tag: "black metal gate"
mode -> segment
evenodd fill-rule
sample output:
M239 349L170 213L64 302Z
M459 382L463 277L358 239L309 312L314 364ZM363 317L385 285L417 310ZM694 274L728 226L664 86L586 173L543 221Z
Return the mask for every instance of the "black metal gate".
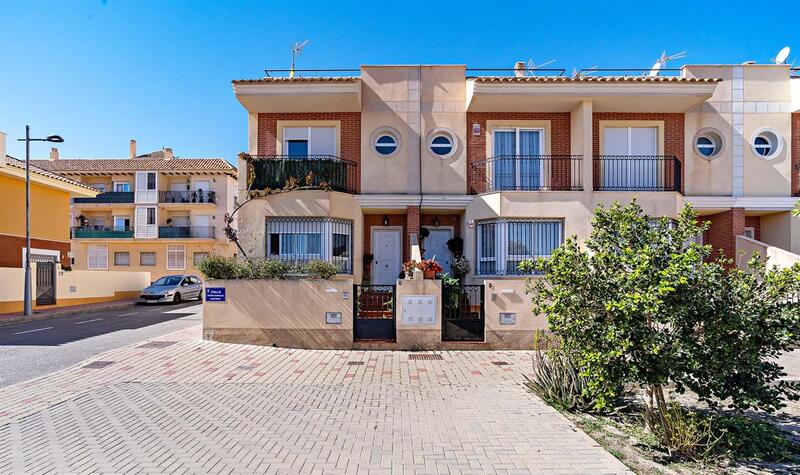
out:
M54 283L55 277L55 262L36 262L36 301L37 305L48 305L55 304L55 287Z
M395 306L396 289L394 285L354 285L353 291L354 340L359 341L370 340L395 341L396 337Z
M444 285L442 293L442 341L484 341L484 285Z

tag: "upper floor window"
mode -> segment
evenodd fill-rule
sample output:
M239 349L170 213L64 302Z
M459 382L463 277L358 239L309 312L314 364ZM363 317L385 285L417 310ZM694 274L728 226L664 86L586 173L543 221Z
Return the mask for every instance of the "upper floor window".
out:
M783 146L783 141L781 136L777 131L767 128L759 129L753 136L751 143L751 147L755 155L766 160L772 159L781 153Z
M376 139L375 144L375 149L379 154L384 155L390 155L396 151L398 146L396 138L390 134L386 133L381 135Z
M543 147L544 133L543 129L521 128L505 128L493 130L493 140L492 181L496 190L511 190L515 189L532 190L540 189L545 183L544 170L545 163L541 158Z
M695 148L695 152L701 157L708 160L718 157L723 147L723 140L722 135L718 130L711 128L707 128L699 131L695 138L694 146Z
M91 183L90 186L100 191L101 192L105 192L105 187L106 189L105 183Z
M511 219L507 220L493 220L480 222L477 226L477 256L476 275L507 275L522 274L519 270L519 264L525 260L550 256L553 250L563 244L563 221L559 219Z
M336 155L336 146L335 127L285 127L283 130L283 155L303 157L310 155Z
M149 190L155 190L156 188L156 173L154 172L148 172L146 176L146 189Z
M114 182L113 187L113 191L118 192L130 192L130 183L128 182Z
M446 156L450 155L453 150L453 141L452 137L448 134L440 133L433 137L430 143L430 147L434 154L441 156Z

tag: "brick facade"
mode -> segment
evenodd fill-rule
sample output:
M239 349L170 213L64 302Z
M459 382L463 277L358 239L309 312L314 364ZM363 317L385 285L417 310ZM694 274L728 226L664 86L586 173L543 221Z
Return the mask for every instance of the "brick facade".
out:
M276 149L278 138L277 121L340 121L340 141L339 148L341 158L357 163L353 169L354 177L348 177L348 184L353 185L357 194L360 190L361 133L361 112L322 112L318 113L258 113L257 155L275 155L281 153Z
M754 228L754 239L761 241L761 216L745 216L745 222L744 227L750 227Z
M486 149L488 134L486 123L493 120L550 120L550 155L569 155L571 151L571 125L569 112L467 112L467 185L468 193L474 194L486 191L486 175L476 163L486 159ZM559 166L553 170L552 185L556 187L568 187L570 183L570 161L559 161ZM478 136L472 134L473 124L479 124L481 132Z
M592 115L592 128L593 156L601 155L600 144L600 133L599 122L608 120L631 121L664 121L664 155L676 157L681 165L681 178L684 172L684 150L685 144L684 135L685 121L683 113L641 113L619 112L599 112ZM600 183L600 164L593 160L593 182L596 191ZM665 186L671 186L672 170L667 164L667 169L665 175ZM685 179L681 180L680 192L684 194L684 187Z
M711 258L716 259L721 256L730 259L735 259L736 255L736 236L743 235L746 224L746 219L743 208L733 208L731 210L708 216L702 216L697 219L701 222L710 222L710 226L708 230L704 232L703 239L704 244L712 246L712 253ZM760 224L757 230L760 236Z
M19 268L24 267L22 256L22 251L25 247L27 240L23 237L0 234L0 267L10 267ZM70 250L70 243L55 241L37 239L31 238L31 248L45 249L59 251L61 255L60 260L64 266L69 263L68 254Z
M800 112L794 112L791 116L791 190L792 196L800 196Z

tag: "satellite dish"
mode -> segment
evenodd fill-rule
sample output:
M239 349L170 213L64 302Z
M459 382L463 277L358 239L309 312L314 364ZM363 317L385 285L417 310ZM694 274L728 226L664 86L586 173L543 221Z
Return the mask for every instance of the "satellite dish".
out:
M550 60L538 65L535 63L533 59L529 59L526 70L526 75L535 75L535 70L555 62L557 60L555 59Z
M659 72L662 67L662 65L661 61L656 61L658 62L654 63L649 72L648 76L650 77L654 77L658 76Z
M773 63L778 64L785 64L786 60L787 60L790 53L790 47L788 46L783 47L772 60Z
M650 77L654 77L658 76L660 70L665 67L667 62L674 59L678 59L686 57L686 52L681 52L671 55L666 55L666 51L664 50L661 55L656 62L651 68L648 75Z

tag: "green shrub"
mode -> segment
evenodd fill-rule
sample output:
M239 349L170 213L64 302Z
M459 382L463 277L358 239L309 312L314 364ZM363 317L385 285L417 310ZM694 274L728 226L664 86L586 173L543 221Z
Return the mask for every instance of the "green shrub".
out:
M238 279L247 278L250 273L249 266L233 257L225 257L217 255L210 255L199 262L197 266L200 271L206 279Z
M673 401L664 412L645 404L642 414L645 421L660 443L672 456L682 459L687 459L698 461L706 460L715 449L716 445L720 438L713 429L711 420L700 413L688 410Z
M278 259L270 258L254 261L251 266L252 270L252 278L257 279L280 279L285 278L290 271L291 267L290 265Z
M533 368L532 377L526 377L530 389L549 404L561 410L570 411L588 411L593 409L597 406L597 402L587 389L588 378L582 376L570 358L551 350L546 356L545 351L538 351L533 354Z
M721 435L716 447L718 452L729 455L736 460L743 460L763 462L780 462L800 459L800 444L792 441L779 429L772 423L762 420L742 415L722 415L713 420L714 431Z
M320 260L313 260L300 267L300 273L305 275L310 279L328 279L337 274L340 270L340 268L334 264Z

